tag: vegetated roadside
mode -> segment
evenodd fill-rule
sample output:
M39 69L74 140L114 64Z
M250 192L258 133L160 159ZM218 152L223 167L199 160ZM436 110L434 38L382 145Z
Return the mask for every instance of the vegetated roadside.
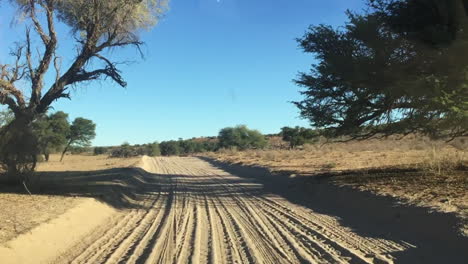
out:
M41 224L49 221L64 213L68 210L84 202L88 199L83 196L73 195L65 195L45 194L41 192L38 196L34 190L31 196L21 187L14 187L1 186L0 193L0 232L0 244L28 231ZM63 162L59 162L60 154L52 154L48 163L39 163L38 171L37 175L43 180L47 180L55 175L55 172L60 172L60 175L64 177L69 173L74 172L86 172L99 171L114 168L123 168L132 166L139 161L139 157L122 159L118 158L110 159L106 156L69 155Z
M363 141L353 141L345 143L335 143L306 145L300 149L289 150L285 149L255 150L238 151L227 149L205 154L205 156L224 162L264 167L275 173L291 178L307 192L307 184L311 184L316 180L329 182L341 186L349 186L362 191L370 191L376 194L393 197L404 203L425 207L436 211L455 214L461 219L460 231L463 235L468 236L468 165L467 140L462 138L450 143L414 136L408 136L403 139L390 138L384 139L371 139ZM275 144L281 147L280 139L275 138Z

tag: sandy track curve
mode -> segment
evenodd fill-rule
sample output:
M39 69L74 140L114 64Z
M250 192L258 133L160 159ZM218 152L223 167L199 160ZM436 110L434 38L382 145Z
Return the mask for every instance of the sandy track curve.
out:
M90 233L87 238L60 258L56 263L234 263L392 263L391 254L406 249L408 245L382 239L362 237L339 225L338 221L332 217L316 213L306 208L295 205L278 196L264 192L261 185L249 180L231 175L197 158L154 158L144 157L141 166L146 172L144 176L146 183L142 192L136 194L140 207L121 211L112 219Z

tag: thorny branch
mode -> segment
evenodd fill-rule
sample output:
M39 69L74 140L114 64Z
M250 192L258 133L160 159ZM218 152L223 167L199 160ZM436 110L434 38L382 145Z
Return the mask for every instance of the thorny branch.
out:
M0 103L5 104L17 115L27 113L32 115L46 112L53 101L64 97L69 97L67 90L68 86L81 82L106 78L110 78L122 87L127 85L115 63L105 57L100 53L115 47L134 46L141 52L140 47L143 43L138 40L137 36L130 32L118 23L114 24L114 27L109 27L103 22L102 1L91 1L95 11L75 37L80 49L75 59L65 71L61 72L61 59L57 54L58 39L55 27L56 11L57 0L27 0L22 8L31 21L31 25L26 27L26 39L24 44L19 46L12 54L15 59L15 63L11 65L0 63ZM15 86L15 82L29 79L31 90L29 102L26 102L23 92ZM37 48L39 55L36 62L32 54L32 31L41 39L42 49ZM54 81L46 91L44 87L44 78L52 64L56 76ZM110 21L119 15L119 5L114 8L105 11L105 17ZM96 58L103 63L103 68L91 70L86 69L92 58ZM128 15L119 18L124 22ZM44 20L39 18L38 14L44 15Z

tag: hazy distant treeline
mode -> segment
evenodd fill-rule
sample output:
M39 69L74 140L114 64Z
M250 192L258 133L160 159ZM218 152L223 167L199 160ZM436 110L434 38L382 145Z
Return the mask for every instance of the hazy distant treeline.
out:
M188 155L200 153L217 151L221 149L234 149L238 150L255 149L262 149L269 146L268 138L280 136L284 141L288 142L290 148L294 148L307 143L311 143L318 138L318 132L312 129L300 127L282 127L280 134L264 135L257 130L253 130L244 125L239 125L234 127L228 127L221 129L217 137L203 137L184 140L183 139L149 143L140 145L132 145L125 143L120 146L114 147L98 147L94 148L94 155L108 154L112 157L129 157L142 155L155 156L161 156Z

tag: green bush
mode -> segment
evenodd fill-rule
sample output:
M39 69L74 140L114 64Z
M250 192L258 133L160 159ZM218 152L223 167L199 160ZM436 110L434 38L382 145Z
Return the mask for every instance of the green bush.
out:
M90 153L91 151L92 150L88 147L76 146L72 146L68 148L70 149L69 150L71 154L82 154L87 152Z
M107 153L108 151L108 149L104 147L95 147L93 151L94 153L94 155L102 155Z
M307 143L313 143L313 142L318 140L319 136L319 133L315 130L305 128L297 126L293 128L289 127L283 127L280 134L281 134L283 140L289 143L290 147L293 148L298 147L296 146L301 146Z
M146 147L147 152L146 155L154 157L155 156L160 156L161 154L161 152L160 147L158 142L155 142L151 144L147 144Z
M167 156L180 155L181 153L181 148L178 141L173 141L165 141L160 143L160 149L161 153L163 156Z
M240 126L223 128L219 133L219 147L224 148L229 148L236 147L240 150L250 149L252 148L256 149L263 148L267 145L267 141L263 135L259 131L255 130L248 129L245 125L238 125Z

